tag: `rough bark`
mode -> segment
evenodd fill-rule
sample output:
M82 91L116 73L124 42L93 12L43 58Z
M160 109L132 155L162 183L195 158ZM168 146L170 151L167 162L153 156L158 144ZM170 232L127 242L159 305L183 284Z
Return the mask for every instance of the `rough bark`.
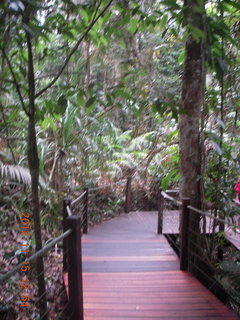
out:
M179 123L180 135L180 161L181 183L181 196L190 198L190 204L197 208L201 208L201 190L200 186L201 172L201 146L200 142L201 114L204 97L205 71L204 64L203 38L196 41L191 34L186 42L185 51L185 59L184 72L182 86L182 108L184 112L180 117ZM187 25L193 25L204 32L203 13L203 4L200 11L199 1L195 0L185 0L184 7L185 21ZM190 213L190 222L189 229L195 233L189 233L190 242L189 250L196 252L196 247L198 242L198 238L195 234L199 232L199 216L195 213ZM195 264L193 260L189 268L193 271L191 267ZM194 260L191 254L190 259Z
M185 59L184 72L182 86L182 108L184 112L180 117L179 125L180 133L180 159L181 181L181 192L183 197L190 197L192 205L199 207L200 193L200 185L199 181L201 172L200 151L200 125L201 113L204 96L204 65L203 40L196 42L191 35L186 43L185 52L186 57ZM192 20L199 29L203 30L203 20L202 15L198 12L194 13L194 9L198 6L198 0L186 0L185 5L186 10L185 13L186 21Z
M32 209L34 225L34 231L36 246L36 251L38 251L42 248L41 225L40 219L39 196L39 160L38 155L36 135L35 124L35 86L34 71L33 58L31 36L27 31L26 33L28 53L28 84L29 106L29 112L28 135L28 160L29 168L31 176L31 183ZM36 266L38 285L39 303L39 307L41 319L46 320L48 319L47 311L46 294L43 258L39 257L36 261ZM28 24L30 22L27 16L24 23Z

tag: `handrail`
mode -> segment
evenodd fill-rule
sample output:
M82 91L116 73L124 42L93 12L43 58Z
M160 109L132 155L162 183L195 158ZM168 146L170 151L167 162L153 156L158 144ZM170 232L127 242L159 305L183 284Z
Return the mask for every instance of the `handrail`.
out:
M212 215L207 212L201 210L190 205L186 207L195 212L208 217L217 221L221 223L226 224L229 226L233 227L237 227L237 225L233 223L227 221L223 219L216 217ZM166 192L162 191L161 192L161 193L164 198L169 200L175 203L180 206L182 205L182 201L179 201L168 195ZM167 190L167 192L171 191L172 190Z
M72 231L73 230L69 229L66 231L58 237L54 239L48 244L41 249L35 253L29 258L25 260L20 264L15 267L4 275L0 275L0 283L1 283L7 280L12 276L19 270L20 270L23 264L27 262L31 262L35 260L39 257L44 255L47 252L56 244L68 236Z
M81 195L71 202L71 206L73 206L79 203L82 198L86 195L87 191L85 190Z
M208 217L224 224L227 224L228 226L237 227L237 225L229 222L223 219L216 217L212 215L207 212L205 212L190 205L188 206L187 207L187 208L193 211L195 211L195 212Z
M182 205L182 202L175 199L167 194L166 192L162 191L161 192L162 196L167 199L177 204L178 205Z
M113 184L104 185L96 187L91 188L87 189L90 191L88 192L95 191L101 189L107 188L115 185L120 185L124 183L127 179L126 178L117 182L111 183Z
M66 209L69 217L72 216L72 212L69 206L66 206Z
M168 189L167 188L166 193L179 193L180 190L178 189Z

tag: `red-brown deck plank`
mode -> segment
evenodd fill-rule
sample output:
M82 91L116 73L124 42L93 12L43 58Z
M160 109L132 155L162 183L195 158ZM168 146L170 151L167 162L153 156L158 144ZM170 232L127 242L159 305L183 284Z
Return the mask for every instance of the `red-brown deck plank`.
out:
M179 271L179 265L178 258L172 250L164 236L156 235L157 218L156 213L131 213L106 222L90 230L88 235L83 236L83 262L84 302L84 320L173 320L216 319L233 320L240 319L212 294L196 279L190 273Z

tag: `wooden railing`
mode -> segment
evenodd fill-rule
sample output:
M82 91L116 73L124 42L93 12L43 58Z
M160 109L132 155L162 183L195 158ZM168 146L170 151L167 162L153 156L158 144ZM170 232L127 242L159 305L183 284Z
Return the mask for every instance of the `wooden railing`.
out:
M88 220L89 222L88 212L89 192L96 191L102 188L112 187L120 182L117 183L106 186L91 188L85 188L83 193L79 195L76 199L72 200L69 198L64 198L63 203L62 218L63 216L63 233L70 229L72 231L68 238L64 238L63 243L63 272L67 277L67 293L69 302L68 311L68 320L84 320L83 297L82 261L82 233L87 234L88 232ZM132 199L131 184L132 178L128 176L126 185L124 211L127 213L131 210L131 197Z
M163 230L163 218L164 206L164 202L165 200L169 200L175 204L175 205L180 206L181 204L181 202L177 200L173 197L168 194L176 195L180 192L177 190L168 190L165 192L161 190L163 189L159 189L157 193L157 201L158 215L157 232L158 234L162 234Z
M67 291L69 304L68 309L68 319L72 320L76 319L80 320L84 320L83 305L83 290L82 267L82 231L87 234L88 228L88 190L86 187L81 195L72 201L68 198L64 198L63 203L63 232L71 228L72 232L67 239L66 237L63 242L63 272L67 277Z
M165 203L169 201L175 206L179 208L179 233L178 244L173 244L179 253L180 263L180 270L187 270L191 272L222 300L227 299L240 308L240 301L236 301L235 292L233 296L228 288L215 277L223 271L220 267L235 261L234 258L227 253L230 246L233 257L233 251L237 257L239 254L240 241L238 241L238 245L229 239L228 232L236 236L236 229L240 227L230 218L219 216L220 211L215 209L214 213L203 211L190 205L190 198L184 198L179 201L175 198L171 196L169 191L164 192L161 189L158 194L158 232L160 235L163 231L163 214ZM240 295L240 286L237 294Z

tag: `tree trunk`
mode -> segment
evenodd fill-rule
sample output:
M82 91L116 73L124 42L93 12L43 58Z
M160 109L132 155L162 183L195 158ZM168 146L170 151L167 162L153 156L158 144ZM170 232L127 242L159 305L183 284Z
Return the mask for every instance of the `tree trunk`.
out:
M26 30L27 45L28 51L28 76L29 112L28 135L28 160L29 168L31 176L32 200L32 209L34 225L34 231L36 246L36 252L42 248L41 225L40 219L39 198L39 162L37 146L35 124L35 84L34 73L33 58L31 36ZM44 273L44 269L43 258L39 257L36 261L36 266L38 285L39 303L39 307L41 319L46 320L48 319L47 311L46 294ZM29 20L27 16L25 23L28 24Z
M203 107L204 93L205 76L203 43L203 39L195 40L191 34L186 42L185 53L185 59L184 72L182 86L182 108L184 113L180 117L179 123L180 135L180 161L181 183L181 197L190 197L190 204L198 208L201 208L201 198L200 185L201 173L200 128L201 112ZM184 11L185 9L185 20L187 25L192 25L204 32L203 13L205 9L199 7L199 1L195 0L185 0ZM190 229L195 232L199 232L199 216L195 213L190 213ZM192 243L193 242L197 244L198 238L190 232L189 237L192 241L190 241L190 251L196 252L196 247L193 248Z

